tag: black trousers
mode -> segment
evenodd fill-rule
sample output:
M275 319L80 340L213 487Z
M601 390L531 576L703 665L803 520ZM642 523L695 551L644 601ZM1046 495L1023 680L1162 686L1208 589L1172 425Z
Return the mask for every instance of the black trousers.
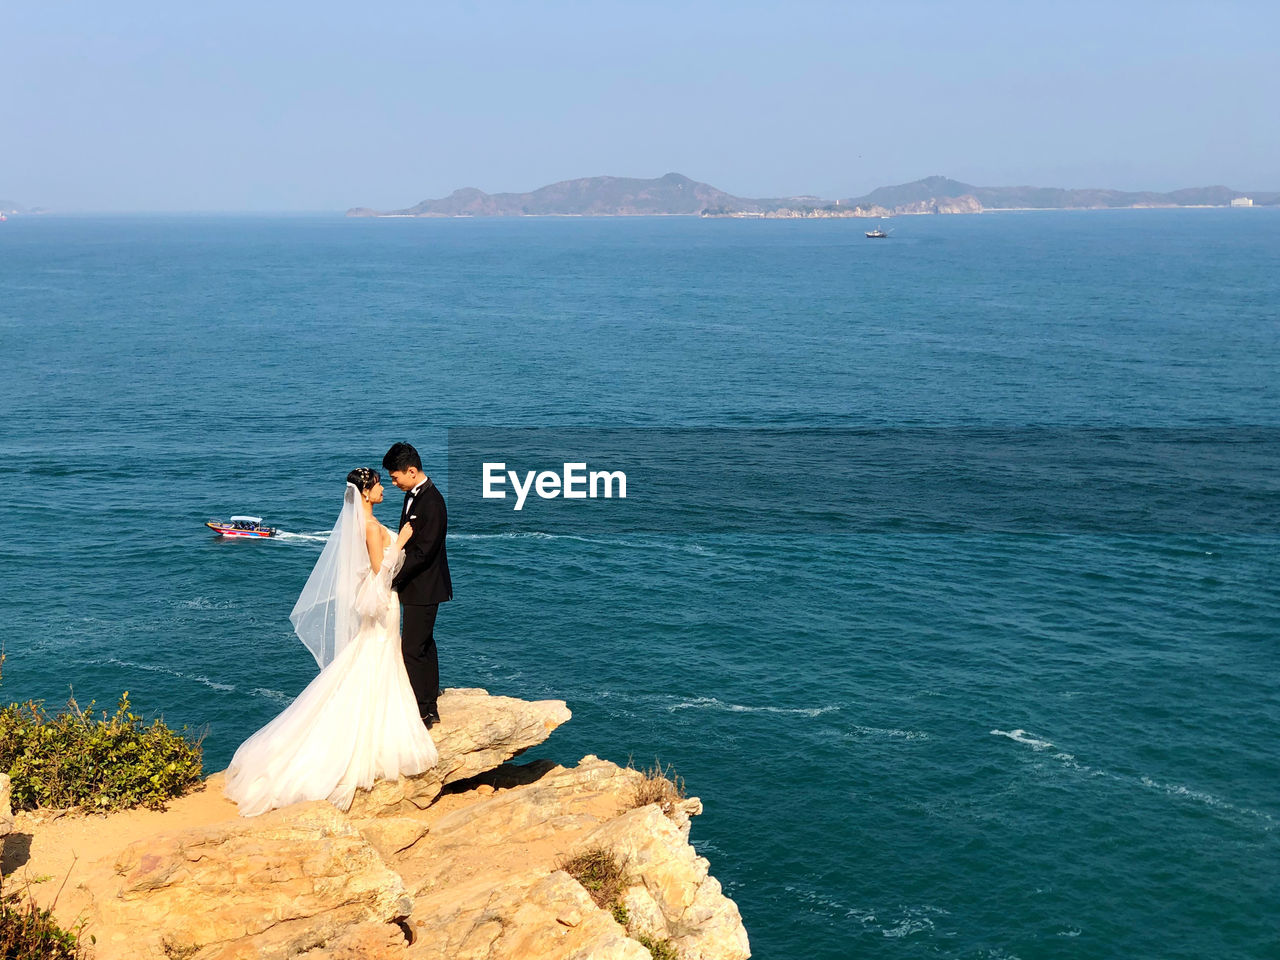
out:
M403 608L402 653L406 670L418 704L420 717L438 714L437 700L439 693L439 669L434 630L439 604L415 605L405 604Z

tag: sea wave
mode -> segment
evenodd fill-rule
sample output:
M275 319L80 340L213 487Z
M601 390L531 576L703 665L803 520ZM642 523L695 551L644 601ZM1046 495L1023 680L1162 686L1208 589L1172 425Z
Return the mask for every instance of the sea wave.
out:
M284 704L290 704L295 698L280 691L264 688L254 688L250 691L252 695L260 697Z
M865 932L892 939L908 937L914 934L936 930L936 921L945 923L951 912L943 908L927 905L914 906L905 904L873 906L851 905L825 892L788 885L783 889L799 903L804 904L809 911L836 920L853 921Z
M930 736L927 732L892 728L869 727L855 724L851 730L850 736L862 739L876 738L899 739L910 741L929 740Z
M189 674L158 665L133 662L112 657L108 658L86 661L93 664L102 665L108 664L155 673L160 673L197 683L222 692L233 692L237 689L234 685L222 683L201 675Z
M198 596L193 598L172 601L173 605L181 608L199 610L216 610L233 609L240 605L237 601L229 600L216 600L203 596Z
M934 922L927 917L906 917L892 927L882 929L882 935L887 938L899 938L909 936L915 933L934 929Z
M1239 805L1209 793L1177 784L1162 783L1146 776L1133 778L1145 788L1161 792L1173 797L1199 802L1209 807L1240 814L1265 821L1267 830L1273 829L1275 819L1271 814L1252 808Z
M746 705L723 701L714 697L684 697L669 694L637 693L624 690L600 689L578 697L597 703L616 703L656 705L670 713L692 709L706 709L734 713L754 713L785 714L814 717L841 710L842 706L837 704L815 707L785 707L770 705Z
M459 533L449 534L449 538L455 540L499 540L522 539L547 540L568 540L588 543L616 545L616 544L633 545L635 541L629 541L610 538L595 538L578 535L562 534L554 534L541 531L506 531L497 533Z
M713 709L729 712L788 714L815 717L831 712L838 711L841 707L834 705L819 707L789 708L769 705L755 706L727 703L713 697L699 697L680 701L666 706L669 712L687 709Z
M1016 729L1009 731L994 729L989 732L992 735L1005 737L1019 743L1030 746L1037 751L1041 751L1053 747L1054 743L1031 736L1024 729Z
M702 544L681 542L682 538L655 536L645 539L594 537L570 534L555 534L542 531L506 531L497 533L452 533L448 535L450 541L525 540L567 540L597 545L639 548L650 548L660 545L663 549L714 557L715 553Z
M1100 769L1078 760L1074 753L1056 752L1050 756L1064 767L1085 776L1102 778L1130 786L1136 786L1162 793L1174 798L1196 802L1224 813L1240 815L1263 823L1266 831L1273 830L1277 819L1267 812L1235 803L1207 792L1182 785L1162 782L1145 775L1133 775ZM990 734L1002 736L1032 747L1037 753L1053 746L1051 742L1030 736L1023 730L1018 729L1011 731L992 730Z

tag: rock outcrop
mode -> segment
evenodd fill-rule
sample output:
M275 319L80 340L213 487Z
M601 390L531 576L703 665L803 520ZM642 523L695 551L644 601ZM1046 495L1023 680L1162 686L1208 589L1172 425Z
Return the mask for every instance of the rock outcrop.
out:
M241 818L221 793L221 774L210 778L204 791L172 802L169 812L128 811L103 817L19 814L19 827L32 836L29 859L19 867L33 882L38 901L47 898L38 877L68 877L53 909L60 919L94 937L88 960L251 960L390 960L645 960L652 955L639 938L668 943L683 960L746 960L750 950L740 914L689 843L690 817L702 811L697 798L636 807L642 773L589 755L570 768L543 761L517 766L510 758L548 737L570 714L559 700L530 703L471 690L453 690L441 699L442 724L433 730L442 760L437 770L374 787L343 812L322 801L299 804L253 818ZM577 852L606 849L621 861L623 874L616 899L601 905L564 869Z
M966 195L946 197L934 197L900 205L891 209L890 213L894 215L949 214L967 214L983 212L983 206L973 195Z
M14 824L14 816L11 805L11 777L7 774L0 774L0 838L5 837L12 832Z
M353 926L373 922L381 926L408 917L413 907L403 881L341 812L323 800L280 809L256 818L240 819L137 840L123 849L108 870L88 880L94 903L91 928L101 960L179 954L207 960L232 960L240 957L285 960L337 937Z
M630 919L652 938L669 939L684 960L741 960L750 956L747 936L735 903L724 896L719 882L709 873L709 861L697 855L688 841L690 825L687 815L673 821L652 804L628 812L597 827L585 839L589 846L602 846L617 853L630 870L630 882L621 898Z
M669 818L655 805L629 809L642 774L589 755L575 768L552 767L523 772L537 779L507 787L500 778L487 796L482 783L474 788L480 799L438 817L422 841L395 861L415 896L413 923L430 932L430 944L411 955L434 960L469 957L516 960L523 957L631 956L631 945L615 942L620 935L632 934L670 940L687 960L740 960L749 956L748 940L735 904L723 896L704 859L697 857L688 841L689 815L702 809L696 798L682 801ZM626 927L588 898L569 896L558 867L576 851L604 846L622 859L627 879L622 901L631 917ZM501 859L514 865L496 875L476 866ZM544 949L529 953L524 941L536 935Z
M562 700L528 702L513 698L490 696L482 689L450 689L441 696L439 706L444 721L432 731L441 760L434 768L420 776L375 784L372 790L357 792L350 812L353 817L378 816L427 808L446 785L472 777L495 768L545 740L555 728L571 719L571 714Z

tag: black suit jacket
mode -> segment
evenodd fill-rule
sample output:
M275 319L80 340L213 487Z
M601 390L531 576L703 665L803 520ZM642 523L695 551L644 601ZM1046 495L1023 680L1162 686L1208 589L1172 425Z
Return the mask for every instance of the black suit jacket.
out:
M402 604L423 605L448 601L452 596L452 586L445 546L447 526L447 513L444 498L429 478L420 489L410 509L408 493L401 514L401 527L406 522L412 523L413 533L405 547L405 558L403 566L392 581L392 588L397 591Z

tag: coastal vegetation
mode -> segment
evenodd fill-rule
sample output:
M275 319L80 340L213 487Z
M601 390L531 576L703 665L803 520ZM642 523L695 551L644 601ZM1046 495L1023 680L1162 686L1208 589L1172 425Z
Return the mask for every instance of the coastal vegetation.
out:
M11 703L0 709L0 770L12 778L12 803L14 811L46 807L77 807L100 812L139 806L163 810L167 801L183 795L202 781L202 740L185 729L173 730L157 717L149 723L134 711L127 692L123 693L113 714L95 714L93 703L82 709L72 698L61 712L50 714L41 702Z
M648 949L653 960L680 960L679 955L674 946L669 939L660 939L654 938L644 933L638 933L634 937L640 944Z
M559 867L579 882L599 907L611 911L616 919L628 916L619 899L627 884L624 860L613 851L603 846L595 846L583 850L562 861Z
M4 960L82 960L83 950L76 933L64 929L57 924L49 910L39 907L27 892L6 891L0 876L0 957Z
M656 757L653 766L642 770L643 779L638 782L630 799L630 808L636 808L655 803L667 817L674 817L681 803L687 796L684 779L674 773L672 765L663 766ZM629 760L628 769L632 768Z
M622 901L622 895L628 884L625 859L606 846L592 846L559 863L559 867L579 882L599 907L610 912L615 921L627 929L628 935L649 950L653 960L679 960L679 955L670 939L656 937L644 931L633 931L630 912Z
M528 702L475 690L448 690L441 696L440 763L430 771L358 792L347 812L325 802L292 804L254 817L241 817L222 790L226 774L214 773L204 789L170 803L168 813L70 816L56 812L18 815L9 860L18 883L98 960L283 955L284 943L305 945L312 960L349 960L353 957L454 957L479 944L495 960L590 956L700 957L746 960L751 950L740 914L689 841L689 821L700 801L687 797L670 819L653 803L635 809L628 806L642 775L590 754L571 768L546 760L509 764L572 717L563 701ZM270 863L272 870L245 870L253 863Z

